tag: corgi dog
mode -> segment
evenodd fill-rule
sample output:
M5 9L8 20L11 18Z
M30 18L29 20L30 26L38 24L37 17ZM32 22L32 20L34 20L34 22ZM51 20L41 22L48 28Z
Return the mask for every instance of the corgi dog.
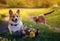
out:
M33 21L35 21L33 22L40 24L38 23L45 24L46 24L46 17L44 17L54 12L55 10L54 8L53 10L49 12L44 14L40 14L39 16L34 16L28 15L27 18Z
M23 27L23 23L21 19L20 18L20 13L19 15L20 11L18 9L17 11L14 15L12 10L9 10L9 19L8 28L11 34L17 32L18 30L18 32L23 29L24 25Z

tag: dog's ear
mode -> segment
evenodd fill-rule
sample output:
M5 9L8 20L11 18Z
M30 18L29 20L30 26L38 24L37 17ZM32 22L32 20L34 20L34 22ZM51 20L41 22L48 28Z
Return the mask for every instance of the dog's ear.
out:
M19 8L16 13L19 15L20 11Z
M11 10L9 10L9 12L10 18L13 14L13 11Z

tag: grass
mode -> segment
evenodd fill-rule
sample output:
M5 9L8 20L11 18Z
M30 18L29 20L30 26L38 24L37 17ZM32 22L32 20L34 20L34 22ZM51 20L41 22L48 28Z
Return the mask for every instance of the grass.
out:
M26 26L30 27L33 28L31 27L36 28L38 26L40 30L40 34L36 37L34 38L30 38L30 37L25 39L25 38L22 37L22 38L18 36L19 37L12 35L11 34L10 36L9 31L3 32L5 33L0 34L2 38L3 37L5 37L1 39L3 40L0 41L11 41L9 40L14 41L60 41L60 33L58 32L54 32L53 30L49 30L47 27L40 24L41 25L33 24L32 27L28 25L30 23L28 22L26 23L24 22Z
M47 25L48 24L52 26L51 28L53 29L49 29L47 26L40 24L39 25L31 21L27 18L26 17L27 15L31 15L36 16L40 15L41 12L42 14L48 12L52 10L51 8L46 9L46 8L43 9L20 9L20 16L23 22L24 26L28 26L30 28L35 28L36 30L37 26L40 30L40 33L37 37L33 38L28 38L26 39L22 38L15 36L17 37L14 36L13 38L13 35L10 35L8 29L7 31L2 33L1 36L5 38L1 38L3 39L0 41L11 41L9 40L16 41L60 41L60 32L58 32L52 28L56 27L60 27L60 17L59 19L60 15L59 12L60 14L60 10L58 9L53 13L49 15L46 16ZM8 10L10 9L1 9L0 11L0 15L1 14L3 15L8 14ZM14 13L15 12L16 12L17 9L12 9ZM2 19L2 15L0 18Z

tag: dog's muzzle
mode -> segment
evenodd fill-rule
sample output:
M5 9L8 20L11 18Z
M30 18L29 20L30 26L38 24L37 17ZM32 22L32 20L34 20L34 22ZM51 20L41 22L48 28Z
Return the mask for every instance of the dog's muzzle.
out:
M12 19L13 22L17 22L17 19Z

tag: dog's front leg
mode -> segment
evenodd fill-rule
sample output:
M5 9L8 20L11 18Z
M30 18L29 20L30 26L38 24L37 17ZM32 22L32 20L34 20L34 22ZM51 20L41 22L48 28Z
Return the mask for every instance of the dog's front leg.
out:
M11 35L12 33L12 32L10 28L10 25L8 25L8 28Z

